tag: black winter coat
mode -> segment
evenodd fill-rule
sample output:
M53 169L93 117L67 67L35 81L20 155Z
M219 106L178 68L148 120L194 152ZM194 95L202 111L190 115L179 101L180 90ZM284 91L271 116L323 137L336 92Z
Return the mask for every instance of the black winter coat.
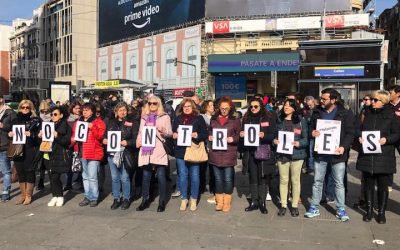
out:
M373 174L391 174L396 172L395 144L400 140L400 123L389 105L385 105L383 108L377 109L370 108L369 112L367 112L363 121L357 130L357 139L361 137L362 131L380 131L382 137L386 138L386 144L381 146L382 152L381 154L364 154L362 148L359 152L356 168L361 171Z
M336 114L334 120L338 120L341 121L340 147L344 147L345 151L342 155L332 155L332 164L334 164L347 161L349 153L348 153L353 142L355 135L355 117L352 111L345 109L342 105L338 105ZM316 124L318 119L322 119L322 113L324 110L319 106L313 113L311 119L310 129L309 133L311 138L312 131L316 129ZM319 161L318 153L314 151L315 160Z
M207 140L208 136L207 126L204 120L204 119L201 115L197 115L194 119L192 123L193 124L183 124L183 123L181 115L174 119L172 129L174 133L178 133L177 132L179 125L191 125L194 127L193 128L192 132L196 132L198 133L198 137L196 138L192 138L192 142L198 145L201 141L205 142ZM175 149L175 158L181 159L185 159L184 158L186 151L187 146L176 146Z
M12 130L12 126L15 121L16 117L16 113L10 108L8 109L6 109L3 111L4 113L1 118L0 121L3 125L3 126L0 130L0 152L6 151L8 148L10 142L10 138L8 137L8 133ZM1 116L1 111L0 114Z
M138 153L138 149L136 147L136 140L138 133L140 123L139 122L134 116L129 116L127 117L121 121L117 119L112 119L106 120L106 133L104 133L104 138L107 139L107 132L110 131L121 131L121 140L125 140L127 141L127 145L126 147L129 151Z
M72 130L65 119L58 122L60 123L55 124L55 130L57 133L57 137L55 137L52 146L52 152L49 153L49 164L45 164L48 168L47 170L51 172L60 173L66 173L70 170L72 162L71 153L69 149L70 143L70 139L72 134Z

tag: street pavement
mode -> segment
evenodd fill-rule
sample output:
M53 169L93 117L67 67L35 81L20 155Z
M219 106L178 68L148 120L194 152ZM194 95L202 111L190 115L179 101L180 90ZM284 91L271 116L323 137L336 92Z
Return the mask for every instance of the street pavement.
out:
M400 177L395 174L395 184L391 193L387 214L387 224L381 226L374 221L368 223L362 222L362 213L352 207L358 199L360 186L359 173L355 168L355 159L356 155L352 153L349 163L347 206L351 220L345 223L338 221L334 214L334 204L329 204L322 208L320 217L306 220L303 215L311 195L312 175L302 175L302 203L299 208L301 215L293 219L288 211L285 217L277 217L278 203L276 197L278 180L274 180L271 192L275 202L268 202L268 215L262 215L259 211L245 212L244 209L248 204L246 197L248 193L248 177L242 175L240 164L236 169L234 198L232 211L228 213L214 212L214 206L206 202L207 192L203 195L196 212L179 212L180 201L176 199L170 200L164 213L157 213L157 197L150 208L142 212L136 212L135 209L141 201L136 199L128 210L109 210L112 202L109 170L106 169L107 176L104 197L98 207L79 207L78 203L83 199L83 194L77 191L71 191L65 194L67 201L63 207L46 207L51 197L49 193L49 182L46 183L46 191L42 192L35 191L34 202L29 206L14 205L16 197L19 193L17 185L13 184L11 201L0 204L0 249L170 249L328 249L400 249ZM382 240L384 245L373 244L373 240Z

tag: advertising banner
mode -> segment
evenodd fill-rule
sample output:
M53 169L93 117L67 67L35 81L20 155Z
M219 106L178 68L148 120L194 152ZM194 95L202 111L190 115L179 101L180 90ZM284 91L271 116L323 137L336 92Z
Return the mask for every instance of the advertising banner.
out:
M287 18L281 18L277 19L277 24L276 22L277 30L291 30L312 29L317 29L321 27L321 17L319 16L313 16L311 17L307 17Z
M364 66L327 66L323 67L315 67L315 77L347 77L364 76Z
M206 17L210 18L217 17L243 16L262 15L285 14L301 13L322 12L324 8L324 1L318 0L295 0L287 1L265 0L216 0L210 1L206 1ZM326 2L326 11L351 11L351 1L347 0L330 0Z
M269 53L247 54L243 54L221 55L217 54L208 56L208 71L211 73L236 72L254 72L277 71L298 71L299 65L299 53L294 53L289 52L287 53Z
M216 77L215 80L215 92L216 98L219 98L225 96L229 96L233 99L245 99L246 97L246 78L244 77Z
M125 39L150 32L170 27L185 23L202 19L205 14L205 0L112 0L99 0L99 45L110 43Z
M60 83L56 83L52 82L54 83L50 83L50 94L51 98L54 102L59 101L62 103L63 103L70 100L71 92L71 87L70 83L64 83L66 84Z

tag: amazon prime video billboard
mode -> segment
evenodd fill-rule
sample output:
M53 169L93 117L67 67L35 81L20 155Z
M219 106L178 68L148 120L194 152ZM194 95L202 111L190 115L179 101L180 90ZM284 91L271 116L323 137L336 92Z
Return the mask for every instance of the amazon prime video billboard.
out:
M205 16L205 0L99 0L99 46L107 44L154 31L201 19Z
M308 13L313 12L322 12L324 8L324 0L246 0L208 0L206 3L206 17L210 18L217 17L240 16L266 15L281 14ZM330 0L326 2L326 11L347 11L351 10L351 0Z

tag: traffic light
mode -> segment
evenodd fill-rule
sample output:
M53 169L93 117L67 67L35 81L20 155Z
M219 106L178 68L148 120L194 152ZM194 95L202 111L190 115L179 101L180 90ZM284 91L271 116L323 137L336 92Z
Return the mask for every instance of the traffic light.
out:
M178 62L176 57L175 56L173 63L174 61L174 66L176 67L177 66L177 62Z

